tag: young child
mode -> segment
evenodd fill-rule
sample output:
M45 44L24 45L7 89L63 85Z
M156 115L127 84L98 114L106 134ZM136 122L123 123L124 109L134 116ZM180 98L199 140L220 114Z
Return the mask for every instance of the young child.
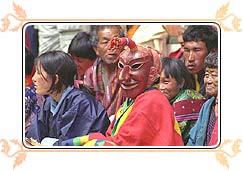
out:
M75 62L77 66L77 72L78 76L77 80L83 80L84 75L86 71L89 67L91 67L95 60L97 58L96 53L91 42L91 35L85 32L78 32L71 41L68 48L68 52L71 56L72 58Z
M68 49L68 53L69 53L76 64L77 66L77 75L75 80L74 81L74 86L77 88L79 88L84 91L95 96L94 92L87 86L84 85L84 75L88 68L90 68L93 64L97 57L97 56L91 41L91 37L89 33L83 32L78 32L73 38L70 43Z

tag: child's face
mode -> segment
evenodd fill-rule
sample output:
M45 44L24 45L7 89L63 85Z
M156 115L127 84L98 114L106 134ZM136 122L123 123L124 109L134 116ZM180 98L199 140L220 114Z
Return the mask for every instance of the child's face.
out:
M75 56L72 56L72 57L75 62L77 66L77 72L79 76L84 75L84 74L89 67L92 66L95 60L93 60L86 58L79 57Z
M48 95L49 93L50 88L52 84L52 80L51 78L46 72L40 64L41 63L38 63L36 69L35 73L32 78L33 83L36 91L36 94L43 95Z

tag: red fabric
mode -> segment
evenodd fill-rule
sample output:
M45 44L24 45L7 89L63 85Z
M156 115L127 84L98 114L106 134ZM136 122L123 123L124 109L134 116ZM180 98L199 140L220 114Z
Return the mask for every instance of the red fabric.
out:
M131 49L133 49L137 47L136 43L132 40L128 38L123 37L123 38L114 37L110 42L109 49L121 49L119 48L123 49L125 45L126 46L127 46Z
M218 119L216 119L216 120L213 131L211 137L210 141L208 145L211 146L213 146L217 144L218 140Z
M32 71L31 75L25 75L25 87L27 87L31 85L32 83L32 77L34 73L34 69L32 69ZM29 37L27 33L27 30L25 33L25 45L31 52L31 49Z
M25 87L27 87L31 86L33 82L32 83L32 78L35 72L35 71L33 68L32 71L31 75L26 74L25 77Z
M190 114L193 113L199 113L200 110L205 101L205 99L191 99L187 100L184 100L177 102L173 104L174 111L176 115Z
M90 134L90 139L105 139L114 143L119 146L184 146L181 136L176 132L174 128L175 118L173 114L173 110L166 97L158 90L152 90L139 95L136 99L133 107L131 112L124 123L119 129L117 134L113 137L110 136L114 125L114 122L110 125L106 133L106 137L98 133Z
M178 49L178 50L170 53L169 56L171 58L180 58L182 56L183 52L182 53L181 49Z
M29 50L30 48L31 50L30 42L27 32L25 32L25 44Z
M31 75L25 75L25 87L28 87L32 85L32 79Z

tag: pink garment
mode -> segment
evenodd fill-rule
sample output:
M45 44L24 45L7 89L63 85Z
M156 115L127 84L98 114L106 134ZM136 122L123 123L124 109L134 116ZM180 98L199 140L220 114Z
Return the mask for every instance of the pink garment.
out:
M79 85L83 85L84 84L83 80L74 80L74 86L75 88L79 88Z
M115 113L119 108L125 100L125 99L126 98L122 97L120 85L118 81L118 79L116 75L116 70L109 81L105 85L102 76L102 74L103 76L105 71L103 65L103 61L99 58L97 58L92 67L91 67L86 71L84 79L84 85L85 85L94 91L95 95L95 96L102 104L107 111L108 116L114 115ZM107 85L106 87L104 86Z
M213 146L217 144L218 140L218 118L217 118L215 123L213 131L211 135L211 138L208 145L211 146Z

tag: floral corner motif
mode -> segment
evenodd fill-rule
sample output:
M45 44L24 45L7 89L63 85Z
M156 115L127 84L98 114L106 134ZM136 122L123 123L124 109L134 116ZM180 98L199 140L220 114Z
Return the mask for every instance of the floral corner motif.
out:
M237 156L237 154L241 152L240 147L240 143L242 142L241 139L234 140L226 139L228 140L224 140L221 144L218 149L215 153L216 158L219 163L224 166L228 168L229 169L230 167L229 162L229 158L233 158Z
M18 140L14 139L12 140L0 139L0 146L1 144L0 152L4 154L4 156L8 158L9 160L13 160L13 169L17 166L18 166L24 162L22 161L25 161L27 154L27 153L23 148L23 146ZM13 149L15 150L10 150Z
M14 12L9 13L6 15L0 20L1 24L0 28L0 32L4 32L9 31L15 32L22 28L24 22L27 16L25 10L21 7L13 2L13 6Z
M228 12L229 6L229 1L228 3L220 7L217 11L215 16L216 20L223 30L228 32L231 31L241 32L243 30L240 27L241 19L237 17L234 13L230 13Z

